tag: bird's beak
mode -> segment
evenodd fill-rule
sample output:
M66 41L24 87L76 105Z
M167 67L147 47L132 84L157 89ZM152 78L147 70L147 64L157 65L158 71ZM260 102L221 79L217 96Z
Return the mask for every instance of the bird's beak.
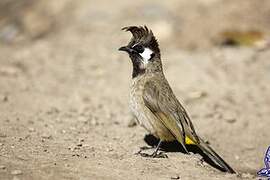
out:
M122 51L124 51L128 53L132 53L134 50L126 46L122 46L124 47L121 47L117 50Z

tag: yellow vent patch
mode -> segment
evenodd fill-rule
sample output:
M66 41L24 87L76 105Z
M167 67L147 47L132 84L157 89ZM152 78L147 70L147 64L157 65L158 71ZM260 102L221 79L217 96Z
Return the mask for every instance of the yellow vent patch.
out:
M190 138L186 136L185 139L185 143L189 145L192 144L197 144L195 142L190 139Z

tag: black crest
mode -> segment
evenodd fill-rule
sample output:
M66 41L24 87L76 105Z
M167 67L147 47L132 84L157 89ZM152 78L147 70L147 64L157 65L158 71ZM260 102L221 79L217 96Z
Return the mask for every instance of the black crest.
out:
M131 32L133 36L129 45L132 45L137 43L141 43L146 46L151 48L154 51L159 54L160 53L159 46L157 40L153 34L154 33L145 26L130 26L122 28L122 30L129 31Z

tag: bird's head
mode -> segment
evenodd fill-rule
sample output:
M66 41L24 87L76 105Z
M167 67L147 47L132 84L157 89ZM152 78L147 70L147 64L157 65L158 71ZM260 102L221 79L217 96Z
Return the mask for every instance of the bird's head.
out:
M134 26L128 26L130 27L126 27L122 28L122 30L129 31L131 32L133 36L130 41L128 45L119 48L120 51L124 51L128 53L133 65L133 72L132 76L133 78L145 73L146 72L150 72L161 71L162 73L162 66L160 58L160 52L158 43L156 39L151 30L149 30L145 25L144 27L138 26L140 27Z

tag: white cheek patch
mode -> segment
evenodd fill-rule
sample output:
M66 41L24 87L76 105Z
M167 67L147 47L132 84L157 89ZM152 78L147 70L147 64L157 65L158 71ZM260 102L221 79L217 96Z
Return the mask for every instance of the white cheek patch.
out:
M143 53L139 53L140 55L143 59L143 63L146 64L148 63L149 59L150 59L152 54L153 54L153 51L151 49L147 48L145 48Z

